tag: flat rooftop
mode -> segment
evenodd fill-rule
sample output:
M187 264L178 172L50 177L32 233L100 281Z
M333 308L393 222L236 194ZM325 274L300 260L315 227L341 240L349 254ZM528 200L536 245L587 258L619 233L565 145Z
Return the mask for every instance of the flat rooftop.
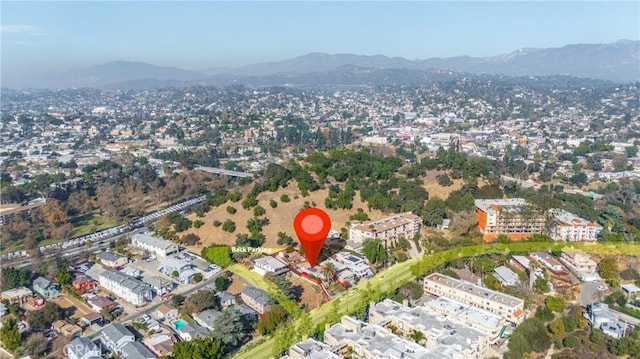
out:
M455 300L447 297L442 296L424 303L424 306L438 312L443 312L453 317L481 326L489 328L498 328L504 323L504 317Z
M437 353L431 354L429 350L422 346L395 335L385 328L379 325L365 323L350 317L343 317L342 321L351 321L357 323L361 326L360 330L354 330L349 328L341 323L337 323L325 331L325 336L328 334L332 337L340 341L346 340L347 341L356 342L366 348L370 352L381 358L427 359L436 358L443 358Z
M279 359L290 359L290 355L295 355L299 357L303 357L307 359L339 359L343 357L332 352L327 344L323 343L311 338L310 338L296 344L289 349L289 354L282 357Z
M352 228L365 232L373 232L374 230L377 232L383 232L408 224L410 224L419 219L419 217L409 212L400 214L388 217L375 221L370 221L354 224Z
M476 285L472 283L452 278L439 273L433 273L425 278L425 280L430 280L449 287L464 291L477 297L489 299L509 306L519 306L524 305L524 301L519 298L495 291Z
M519 207L527 204L526 200L522 198L510 198L508 199L481 199L475 200L475 206L484 212L488 213L496 211L496 207Z
M388 299L376 304L371 310L385 318L385 322L373 324L384 325L390 318L398 319L422 331L430 333L428 336L429 341L451 346L458 346L461 351L466 350L472 350L477 344L480 339L488 335L478 330L470 328L466 325L462 323L454 321L440 314L428 307L405 307L398 303ZM444 304L454 315L456 310L454 303L441 301L432 305ZM478 317L473 319L479 323L482 319L482 313ZM472 316L478 314L471 311L467 313ZM499 318L496 318L495 325L498 326Z

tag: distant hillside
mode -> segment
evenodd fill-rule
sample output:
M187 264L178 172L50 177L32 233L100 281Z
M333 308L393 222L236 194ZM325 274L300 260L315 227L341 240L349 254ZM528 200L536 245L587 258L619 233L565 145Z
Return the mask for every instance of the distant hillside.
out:
M335 70L345 65L351 65L376 69L421 69L440 68L476 74L502 74L510 76L530 76L563 75L607 80L621 82L640 81L640 41L621 40L611 44L586 44L568 45L560 48L534 49L528 48L497 56L480 58L465 56L446 58L433 58L413 61L398 57L389 57L381 55L365 56L346 54L337 54L313 53L285 61L254 64L236 69L236 73L246 75L269 75L286 73L290 74L316 72L326 72Z
M540 49L528 48L497 56L478 58L463 56L447 58L433 58L412 61L399 57L389 57L382 55L367 56L347 54L312 53L283 61L259 63L232 69L219 67L200 72L139 62L115 61L100 65L55 74L35 75L28 79L11 79L2 84L8 87L63 88L74 87L123 88L142 89L167 86L186 86L196 84L223 85L232 84L243 84L260 86L281 85L317 86L328 85L355 85L419 84L459 76L463 73L515 76L546 76L557 75L607 80L617 82L631 82L640 81L640 41L621 40L611 44L578 44L555 48ZM3 80L9 80L8 76L3 76Z
M157 81L161 80L174 82L183 81L193 81L204 77L200 72L185 70L173 67L167 67L154 65L142 62L118 61L114 61L103 64L81 69L72 70L52 76L50 82L57 87L100 87L110 84L130 82L135 87L148 87L139 80Z

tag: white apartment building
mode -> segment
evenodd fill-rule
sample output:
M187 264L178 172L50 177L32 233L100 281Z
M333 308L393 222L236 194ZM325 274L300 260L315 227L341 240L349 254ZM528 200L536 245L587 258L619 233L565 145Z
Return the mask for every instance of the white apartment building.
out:
M445 346L450 348L452 358L477 359L485 358L490 344L490 336L480 330L471 328L465 323L455 320L456 316L451 316L451 308L446 308L450 304L455 305L455 303L440 302L444 307L444 311L436 311L430 306L409 308L391 300L387 299L381 302L371 305L369 311L369 323L376 324L383 326L392 325L397 328L402 337L407 338L415 331L421 332L425 337L423 344L427 349L440 351L439 347ZM501 327L497 327L495 336L497 336ZM482 317L474 321L479 322Z
M421 224L420 218L410 212L406 212L374 221L361 222L355 221L350 225L348 246L354 248L360 248L366 239L378 239L384 243L390 244L394 243L401 237L411 240L416 233L419 233Z
M142 305L152 300L153 296L151 286L137 279L116 271L110 270L106 270L99 275L99 282L102 287L120 297L128 302L138 306Z
M579 241L597 241L598 235L602 232L603 227L595 223L575 215L569 212L559 209L551 209L549 212L553 225L553 226L550 232L550 237L557 241L566 241L570 242Z
M444 296L442 296L424 303L423 306L436 314L440 318L444 318L453 321L462 325L479 331L487 335L492 344L498 340L503 330L508 324L505 317L452 299Z
M354 357L366 359L385 359L392 358L415 359L460 359L459 353L454 346L443 344L430 349L394 334L388 329L380 325L366 323L346 315L337 323L324 331L324 342L335 350L345 353L350 347Z
M424 278L424 292L439 296L445 296L450 298L505 317L507 321L515 324L519 324L525 319L524 312L524 300L479 286L469 282L452 278L439 273L434 273Z
M329 346L312 338L309 338L305 340L297 343L288 349L288 354L279 359L339 359L343 357L331 351Z
M131 242L132 246L140 249L148 251L158 257L165 257L179 251L179 247L178 244L159 238L153 236L148 233L141 233L133 236Z

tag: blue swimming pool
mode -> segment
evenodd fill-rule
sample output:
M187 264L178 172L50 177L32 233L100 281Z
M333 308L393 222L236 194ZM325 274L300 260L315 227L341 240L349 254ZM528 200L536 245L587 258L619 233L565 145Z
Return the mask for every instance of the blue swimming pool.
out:
M176 330L179 330L186 326L188 324L183 320L182 319L175 321L174 324Z

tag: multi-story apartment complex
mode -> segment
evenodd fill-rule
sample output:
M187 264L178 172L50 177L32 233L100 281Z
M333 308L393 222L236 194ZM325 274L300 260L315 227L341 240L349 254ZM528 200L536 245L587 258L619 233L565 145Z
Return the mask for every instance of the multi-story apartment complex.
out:
M110 270L106 270L99 275L99 281L100 285L109 291L129 302L137 306L143 305L145 303L152 300L153 296L151 286L137 279L116 271Z
M534 234L539 233L545 233L546 218L544 214L530 205L523 198L512 198L510 199L481 199L475 201L477 220L478 225L483 235L484 241L490 241L496 239L499 235L503 234L512 240L516 240L530 237Z
M378 239L384 243L391 244L396 242L399 238L403 237L410 240L414 235L420 231L420 217L415 215L410 212L406 212L388 217L375 221L371 221L363 222L355 221L350 225L349 232L349 239L348 246L354 248L358 248L362 246L363 242L367 239Z
M331 351L329 346L312 338L309 338L305 340L297 343L288 349L288 354L279 359L339 359L343 357Z
M507 324L505 317L452 299L445 296L441 296L437 298L424 303L424 307L435 313L440 318L445 318L470 328L475 329L487 335L491 343L495 343L500 337L501 333Z
M424 278L424 292L439 296L445 296L461 302L505 317L507 321L511 322L515 324L519 324L525 319L524 312L524 301L519 298L485 288L466 281L455 279L438 273L434 273Z
M354 357L366 359L385 359L389 358L420 359L434 358L453 359L482 358L482 356L466 356L459 348L468 347L467 339L464 335L460 335L453 329L443 328L441 342L429 348L395 334L390 330L379 324L366 323L351 317L346 316L339 322L324 331L324 342L336 351L344 353L351 352ZM472 332L483 335L472 329L465 328L465 332Z
M598 236L602 231L603 227L595 223L560 209L552 209L549 211L550 219L553 223L550 233L551 238L558 241L596 241Z
M392 325L397 329L396 333L407 339L414 332L421 332L424 337L423 345L428 349L438 352L444 351L442 347L444 344L451 353L451 357L470 359L485 358L490 344L490 335L480 330L469 327L466 323L457 320L448 305L453 303L447 303L443 301L432 306L416 307L410 308L388 299L371 305L369 311L369 323L376 324L383 326ZM494 324L496 324L495 337L497 337L500 329L499 319L495 318ZM472 321L476 323L481 321L482 317Z
M141 233L133 236L131 241L131 245L142 250L148 251L158 257L165 257L179 251L179 248L177 244L160 238L155 237L147 233Z

